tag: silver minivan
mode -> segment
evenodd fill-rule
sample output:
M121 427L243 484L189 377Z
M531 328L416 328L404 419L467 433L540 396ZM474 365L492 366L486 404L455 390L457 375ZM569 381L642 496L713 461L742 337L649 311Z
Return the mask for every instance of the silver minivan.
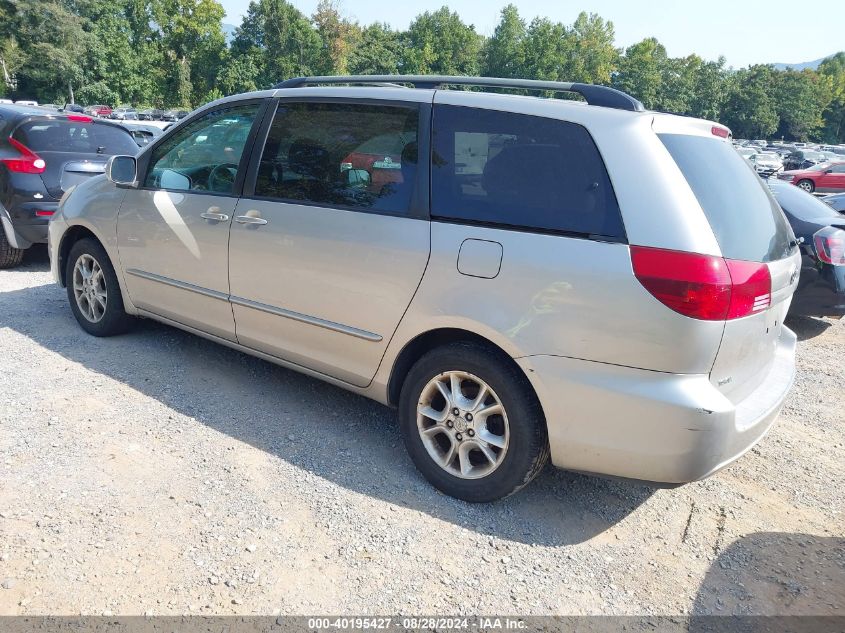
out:
M124 332L134 316L155 319L397 407L402 436L417 468L439 490L468 501L490 501L512 493L530 482L549 460L559 468L672 485L706 478L747 452L773 424L793 381L796 336L782 324L798 281L799 253L791 229L766 187L730 144L730 130L712 122L647 111L632 97L601 86L476 77L324 77L290 80L271 90L234 96L202 106L137 155L111 158L106 175L79 185L65 196L49 227L52 270L82 328L96 337ZM484 92L482 86L579 94L581 101Z

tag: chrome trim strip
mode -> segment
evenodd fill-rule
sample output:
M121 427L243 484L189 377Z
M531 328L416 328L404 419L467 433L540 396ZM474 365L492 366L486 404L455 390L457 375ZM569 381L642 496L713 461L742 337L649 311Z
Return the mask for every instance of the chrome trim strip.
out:
M221 292L211 290L191 284L151 273L135 269L126 269L126 273L137 277L171 286L212 298L224 301L228 301L230 297L226 294Z
M151 273L135 269L127 269L126 273L141 278L178 288L223 301L229 301L233 304L258 310L267 313L305 323L358 338L372 342L382 342L383 336L374 333L276 307L204 288Z
M228 298L233 304L254 309L285 318L305 323L372 342L379 342L383 340L382 336L374 333L295 312L242 298L233 295Z

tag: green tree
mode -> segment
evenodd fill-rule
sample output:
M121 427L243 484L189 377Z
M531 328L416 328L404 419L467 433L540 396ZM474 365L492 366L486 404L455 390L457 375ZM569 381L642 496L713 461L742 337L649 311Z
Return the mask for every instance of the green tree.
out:
M524 73L527 78L554 81L566 81L567 50L565 44L566 29L564 25L553 22L546 18L535 18L529 25L525 39L524 48Z
M349 59L361 36L361 29L358 24L346 19L340 14L340 0L320 0L312 17L313 22L320 37L322 47L319 70L320 74L349 74Z
M564 73L570 81L601 84L606 85L610 83L612 74L617 65L619 52L614 45L615 33L613 23L602 19L599 15L581 12L565 36L565 45L566 61Z
M407 35L406 58L402 65L402 72L410 74L478 75L480 68L480 57L483 39L475 32L474 26L464 24L456 12L450 12L446 6L434 12L426 12L417 17L410 26Z
M832 100L832 85L827 77L821 76L811 70L799 71L788 69L776 74L772 87L773 98L780 121L776 134L790 140L806 141L817 137L825 123L822 115Z
M767 138L778 129L779 118L774 100L769 92L776 72L772 66L757 65L738 71L730 77L726 100L721 120L732 129L735 136L741 138Z
M615 87L630 94L641 101L647 108L656 109L661 100L663 85L667 68L668 58L665 47L655 38L651 37L628 47L619 62L618 69L613 81Z
M395 31L387 24L375 23L364 28L354 48L350 51L348 65L349 72L356 74L399 74L403 52L403 40L401 34Z
M828 81L830 92L830 102L822 115L825 123L822 135L823 139L830 143L845 143L845 52L840 52L824 61L820 66L818 72L820 76Z
M510 4L501 10L501 19L492 36L486 43L483 53L483 74L492 77L516 78L525 76L525 42L527 34L527 26L525 22L519 15L517 6Z

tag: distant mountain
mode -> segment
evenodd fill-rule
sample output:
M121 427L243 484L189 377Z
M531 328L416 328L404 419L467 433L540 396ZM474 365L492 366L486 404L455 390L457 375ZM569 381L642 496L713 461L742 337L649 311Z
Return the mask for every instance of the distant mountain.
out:
M234 38L235 32L237 27L234 25L224 23L221 25L225 36L227 45L231 43Z
M788 68L798 71L806 69L817 70L821 63L830 56L813 61L793 64L786 64L780 63L774 64L775 68L779 70L784 70Z

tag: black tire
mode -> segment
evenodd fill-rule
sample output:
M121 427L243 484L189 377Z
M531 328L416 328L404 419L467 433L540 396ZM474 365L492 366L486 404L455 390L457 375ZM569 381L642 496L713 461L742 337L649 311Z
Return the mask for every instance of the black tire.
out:
M815 185L813 181L806 179L798 181L797 186L811 194L815 192Z
M4 230L0 226L0 269L7 269L16 267L21 264L26 249L20 249L12 247L8 241Z
M531 482L542 470L549 458L549 446L545 419L540 405L526 377L510 358L491 348L473 342L458 342L437 348L427 353L416 362L405 379L400 397L399 409L400 427L405 445L415 465L429 482L447 495L473 503L491 502L512 494ZM465 372L483 380L495 394L508 416L509 442L499 465L488 474L475 479L465 479L448 471L435 462L423 442L417 423L417 409L427 385L436 377L450 371Z
M68 299L73 313L80 326L89 334L99 337L106 337L121 334L127 331L132 323L132 318L126 314L118 281L113 267L105 250L99 242L89 237L76 242L71 248L66 263L66 280ZM102 270L106 295L105 308L100 319L94 322L85 316L76 299L74 287L74 269L79 259L84 256L88 256L94 259Z

